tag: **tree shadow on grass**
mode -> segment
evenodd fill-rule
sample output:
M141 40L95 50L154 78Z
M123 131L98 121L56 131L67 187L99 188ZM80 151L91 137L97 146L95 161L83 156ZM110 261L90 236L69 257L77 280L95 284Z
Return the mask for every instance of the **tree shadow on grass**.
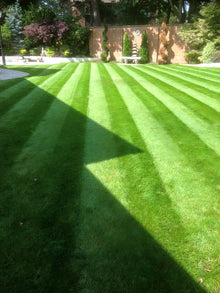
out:
M21 120L19 124L12 128L8 127L6 136L2 136L3 147L0 164L6 166L0 176L1 186L0 208L1 206L0 276L1 292L82 292L86 288L90 288L89 292L198 292L205 292L169 254L131 215L114 197L99 180L86 169L85 164L93 163L131 154L137 154L142 151L85 116L87 105L82 102L81 111L72 108L39 88L40 101L32 107L31 112ZM56 143L52 145L48 144L39 136L37 140L30 140L53 102L58 104L57 110L65 116L62 122L58 121L62 126L60 131L48 133L48 141L57 135ZM87 183L86 190L88 198L96 197L97 205L86 209L88 227L81 224L81 196L82 174ZM95 143L97 138L97 152L91 155L89 160L84 161L84 152L86 128L89 123L92 129ZM40 151L32 145L26 155L17 159L26 147L28 141L42 144ZM109 148L108 140L114 140L115 145L120 145L120 152L116 153L114 149ZM80 246L79 236L83 238L84 245ZM100 145L99 137L105 138ZM102 206L102 210L97 210L98 205ZM49 119L46 123L55 123ZM19 169L26 169L22 174ZM108 152L101 151L107 148Z
M53 74L59 71L60 70L62 70L62 68L57 68L59 69L53 68L49 68L53 65L40 65L33 67L31 65L23 66L17 65L19 66L13 65L15 66L1 66L2 69L6 69L19 71L26 72L31 74L31 76L44 76ZM58 67L63 65L61 64L57 64ZM13 82L12 79L11 82ZM15 79L14 81L16 81Z

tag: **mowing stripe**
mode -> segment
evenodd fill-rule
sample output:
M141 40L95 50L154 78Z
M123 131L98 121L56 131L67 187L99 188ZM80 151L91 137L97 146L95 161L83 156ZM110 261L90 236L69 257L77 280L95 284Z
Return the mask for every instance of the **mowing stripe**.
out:
M129 113L126 106L119 93L116 87L107 70L103 64L99 64L98 66L102 84L109 110L112 128L111 132L112 131L122 138L131 143L138 148L143 149L141 150L146 150L145 145L132 118Z
M219 122L219 113L214 109L208 105L203 103L203 102L191 96L180 90L179 91L179 87L183 86L180 83L178 88L171 85L157 78L146 72L144 72L135 68L132 68L132 70L140 75L145 78L157 87L158 87L158 81L159 83L159 88L170 96L171 96L178 101L184 105L196 114L196 116L197 116L211 125L216 124L216 126ZM214 99L214 101L220 105L216 100L217 94L212 92L212 93L209 92ZM200 92L198 90L198 97ZM160 79L161 77L161 72L160 74ZM163 77L166 78L166 75ZM155 74L155 72L152 73Z
M134 81L132 77L128 74L123 71L119 66L114 66L114 69L119 73L122 78L126 80L130 87L146 106L159 123L161 123L169 134L174 137L176 142L181 150L188 159L188 163L194 167L198 171L203 173L206 178L208 185L216 176L216 183L220 180L219 165L219 158L213 150L207 147L208 146L180 120L161 102L142 86ZM206 158L203 157L206 152Z
M71 105L76 93L80 80L86 74L87 68L81 64L76 68L76 69L60 91L57 96L54 100L46 114L41 121L33 134L29 139L22 150L19 156L16 158L14 167L16 171L23 175L29 172L37 171L44 161L44 158L52 154L55 146L58 139L66 116L69 110L69 105ZM63 103L67 105L65 108L63 105Z
M155 79L157 73L159 77L159 84L160 89L164 91L169 95L173 97L179 101L190 109L199 117L211 124L216 123L214 124L219 124L219 112L217 111L215 106L220 107L220 103L217 99L218 94L211 92L206 89L202 88L202 95L206 95L207 98L204 102L204 99L199 99L201 91L200 86L196 91L198 95L190 95L182 91L182 82L177 84L173 85L171 80L166 82L165 82L167 74L151 70L155 76L155 77L150 74L146 72L141 71L135 68L133 70L141 75L146 78L156 86L158 86L158 79ZM214 106L210 107L210 102L212 105L214 100ZM173 75L174 83L176 79ZM187 86L188 91L189 90L190 86ZM195 86L191 85L193 88ZM164 79L164 81L161 80Z
M100 248L100 234L103 236L111 231L102 231L102 221L106 222L109 221L109 227L112 220L108 218L109 213L107 209L111 209L111 202L108 196L108 193L99 182L100 178L105 181L113 182L113 177L117 181L115 184L121 184L115 160L107 160L115 151L115 147L112 134L107 130L111 128L110 119L104 92L102 86L97 66L94 62L91 66L91 75L89 87L89 100L87 116L88 116L86 127L84 161L87 166L83 171L82 178L80 213L80 221L76 253L79 251L85 255L87 262L83 268L81 274L81 278L79 282L81 289L90 292L101 292L96 289L102 284L96 284L97 273L105 274L105 264L101 262ZM95 274L95 278L90 277Z
M37 86L39 86L44 80L48 78L47 73L51 70L63 70L61 69L65 67L65 64L59 64L61 65L57 66L52 65L47 68L42 68L42 69L37 71L37 76L28 76L23 79L19 79L17 83L12 86L10 86L4 90L1 90L0 93L0 103L3 100L10 98L16 94L19 90L19 88L24 88L25 91L26 81L27 80ZM46 76L43 78L39 78L39 76Z
M150 90L151 93L159 100L171 111L172 111L175 116L182 120L182 122L190 128L195 134L199 136L202 141L209 147L215 151L218 155L220 154L219 143L219 136L218 125L211 125L206 122L195 115L194 112L178 101L170 95L165 92L151 82L148 81L147 78L143 78L140 74L138 74L132 70L132 67L126 66L121 66L122 69L133 77L134 80L143 86L146 90Z
M175 65L173 66L166 66L166 69L172 71L172 72L176 72L182 74L183 72L184 76L188 76L191 80L192 81L192 78L196 80L203 80L203 82L202 87L204 84L204 82L209 81L217 83L220 83L220 78L216 77L215 75L211 75L208 73L203 73L199 71L193 71L185 67L186 66L179 67Z
M178 80L183 84L187 86L189 84L194 86L192 87L196 87L199 91L205 91L208 95L212 94L212 92L219 93L220 93L220 82L214 82L213 80L209 80L196 76L198 77L193 76L193 77L186 73L178 73L177 71L173 72L171 67L171 71L169 66L165 67L157 66L152 66L150 65L146 67L148 67L156 71L160 71L158 72L163 73L169 78L170 76L172 80L172 82L176 80L178 83Z
M217 192L214 187L206 185L205 181L200 174L190 168L187 161L174 141L167 133L154 117L151 113L124 81L119 74L117 74L113 67L108 66L107 68L111 76L112 76L120 94L127 106L129 111L133 118L142 136L149 151L153 157L159 173L164 183L165 188L175 204L177 209L185 219L192 221L193 225L199 224L193 222L198 218L202 221L204 215L200 212L206 209L210 209L218 203L213 202L212 196ZM202 199L200 194L201 186L204 193ZM197 205L199 201L201 205L199 209ZM134 82L137 77L133 74Z
M207 74L211 76L218 77L219 77L219 68L203 67L192 66L180 65L175 65L175 67L177 67L182 68L182 67L186 68L186 70L197 72L199 73L197 74Z
M23 97L23 99L19 101L6 113L1 117L0 122L0 126L6 125L8 127L12 127L22 118L26 115L27 115L31 108L33 108L37 103L41 101L44 95L46 96L50 94L51 95L56 95L56 94L60 89L60 84L56 81L60 79L62 84L66 77L67 78L68 78L70 73L69 68L70 70L73 65L72 64L68 64L64 66L65 70L66 71L61 71L53 75L33 90L27 95ZM39 95L40 89L41 91L41 95Z
M169 73L166 73L159 69L161 68L150 67L148 70L148 67L138 67L137 69L155 78L160 82L160 81L165 83L174 87L178 94L178 90L180 93L182 92L188 95L199 102L207 105L213 109L218 112L220 112L220 104L218 100L209 95L207 95L197 90L194 90L192 84L187 82L184 85L182 81L176 81L176 78L170 78L168 77ZM172 95L172 90L171 93Z
M111 116L111 122L112 128L117 133L123 133L123 137L130 141L133 145L138 144L144 151L137 155L131 156L120 157L121 150L120 145L116 144L117 150L117 154L120 173L124 182L126 182L126 192L122 201L119 201L133 217L147 229L147 231L153 234L155 239L166 245L162 239L160 239L160 235L166 233L166 240L170 236L165 227L170 227L169 232L174 229L180 229L181 233L181 240L179 245L183 245L184 229L179 218L179 216L174 210L168 194L166 192L164 188L161 188L163 185L159 176L158 171L155 167L151 155L146 148L145 144L122 98L118 92L118 90L115 84L107 70L109 66L102 67L105 65L101 64L99 66L100 75L102 79L103 87L108 104L109 112ZM175 248L176 243L173 247L169 246L169 252L176 249ZM155 208L158 209L158 213L155 214ZM164 224L160 224L162 220ZM174 243L170 240L170 244ZM151 210L154 210L153 215ZM169 219L167 216L169 213Z

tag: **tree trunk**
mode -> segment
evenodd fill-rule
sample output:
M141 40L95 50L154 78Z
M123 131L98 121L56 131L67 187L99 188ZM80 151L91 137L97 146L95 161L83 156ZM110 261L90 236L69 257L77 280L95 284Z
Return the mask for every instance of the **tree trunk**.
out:
M100 20L100 16L99 7L98 0L91 0L92 7L93 21L93 25L96 26L100 26L101 22Z

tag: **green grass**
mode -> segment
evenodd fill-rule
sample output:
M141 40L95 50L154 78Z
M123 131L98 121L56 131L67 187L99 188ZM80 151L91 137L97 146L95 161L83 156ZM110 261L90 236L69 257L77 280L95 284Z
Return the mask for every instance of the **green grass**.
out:
M152 65L126 66L114 64L88 63L71 63L67 64L11 67L31 73L28 77L0 82L0 286L2 293L29 292L73 292L92 293L137 292L168 293L207 292L216 293L220 291L220 218L219 209L220 173L219 165L220 143L219 137L220 85L220 68L201 68L175 65L163 66Z

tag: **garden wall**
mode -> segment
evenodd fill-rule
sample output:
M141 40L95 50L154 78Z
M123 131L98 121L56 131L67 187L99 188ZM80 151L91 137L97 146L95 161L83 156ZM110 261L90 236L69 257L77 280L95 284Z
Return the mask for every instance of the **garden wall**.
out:
M132 41L132 44L135 40L137 44L137 49L139 49L141 44L142 36L142 32L146 29L148 39L150 56L150 61L155 63L157 62L159 46L160 44L159 38L160 28L159 26L139 26L125 26L121 27L117 26L109 26L107 35L108 37L108 46L110 50L110 60L114 60L120 62L122 54L122 47L124 34L127 32ZM186 63L184 56L186 50L186 46L184 42L180 38L177 34L178 26L168 26L170 43L169 48L169 63ZM102 51L101 44L103 39L102 34L104 27L95 27L91 29L90 44L90 52L91 56L100 58L100 55Z

